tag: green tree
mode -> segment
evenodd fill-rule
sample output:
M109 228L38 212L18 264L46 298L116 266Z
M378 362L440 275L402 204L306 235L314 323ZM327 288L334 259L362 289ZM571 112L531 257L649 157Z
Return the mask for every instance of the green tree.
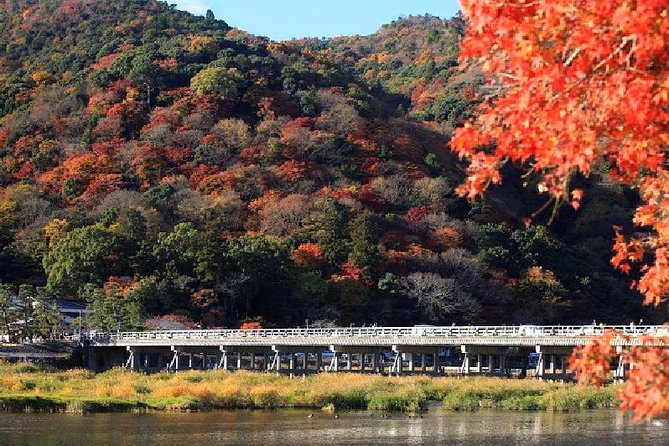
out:
M47 285L50 291L56 295L75 296L80 288L87 283L101 284L109 277L113 275L121 276L129 273L128 258L124 255L123 246L123 239L101 224L94 225L75 229L66 234L44 258L43 264L47 277Z
M32 326L33 333L46 338L54 338L61 329L61 325L62 317L60 311L53 298L50 297L45 288L37 288L36 292L34 310L34 322Z
M205 247L204 239L202 233L195 228L191 223L187 222L177 224L171 233L159 233L158 240L153 250L153 255L157 264L157 272L161 277L172 278L176 278L182 276L197 277L196 271L201 268L202 253Z
M245 87L246 81L243 75L235 68L228 68L212 66L205 68L196 74L191 80L191 88L199 94L218 94L223 100L235 101L240 97Z
M495 268L503 269L515 276L519 275L520 262L517 256L517 248L512 237L512 231L505 226L490 223L478 227L474 237L477 247L479 260Z
M348 257L349 262L361 270L363 277L368 278L373 277L375 269L379 261L379 255L378 244L374 226L369 216L365 213L361 213L350 222L351 245L351 250Z
M275 321L285 320L287 299L290 262L290 251L286 243L277 238L269 236L243 236L232 240L228 243L226 258L228 265L234 272L239 273L248 278L246 288L249 292L244 294L245 305L244 314L272 314Z
M117 284L113 283L107 283L104 289L93 285L86 285L82 291L81 295L89 303L88 308L91 312L88 321L92 329L106 332L135 330L140 327L141 313L141 306L137 300L132 297L122 295Z
M339 263L345 258L346 248L346 241L345 234L340 229L346 225L347 216L345 209L333 199L329 199L319 200L315 203L313 211L303 220L302 225L301 234L304 239L317 242L324 254L325 259L333 265Z
M2 318L2 333L6 335L11 343L15 335L11 324L15 321L16 317L14 310L14 303L15 291L14 286L0 283L0 315Z

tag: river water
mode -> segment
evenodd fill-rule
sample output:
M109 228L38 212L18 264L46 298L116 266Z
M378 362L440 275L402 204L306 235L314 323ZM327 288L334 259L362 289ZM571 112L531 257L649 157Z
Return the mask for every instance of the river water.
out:
M566 413L487 411L473 413L451 412L436 408L418 417L412 417L402 414L392 414L386 418L382 413L360 412L341 412L336 415L328 412L296 410L264 411L230 411L174 414L94 414L85 416L58 414L0 414L0 445L107 445L114 446L137 445L141 446L160 445L165 446L188 445L311 445L315 444L404 445L437 444L494 445L570 444L577 445L669 445L669 421L659 421L633 424L629 417L613 410Z

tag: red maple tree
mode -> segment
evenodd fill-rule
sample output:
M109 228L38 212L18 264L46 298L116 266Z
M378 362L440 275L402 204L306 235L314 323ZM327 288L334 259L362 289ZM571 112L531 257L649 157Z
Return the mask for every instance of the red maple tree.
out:
M453 150L469 162L468 179L459 189L460 194L473 198L481 194L488 185L502 182L500 167L509 162L521 164L530 172L540 176L539 191L549 193L555 206L566 202L578 209L583 191L570 187L570 180L577 174L588 176L597 163L604 160L612 166L611 179L637 188L642 199L634 218L635 225L649 228L642 240L628 240L621 234L615 239L613 265L626 272L648 252L654 260L640 268L641 279L633 285L645 296L646 303L658 305L669 295L669 167L666 158L669 140L669 5L666 0L509 0L502 2L479 0L462 0L463 11L469 22L461 53L462 61L478 63L491 80L486 93L489 97L477 118L456 131L451 144ZM652 416L669 410L669 389L666 384L669 371L666 352L651 346L625 353L639 365L622 393L623 407L635 411L638 416ZM580 352L572 364L590 376L603 361L601 352L611 344L605 340ZM643 381L651 385L639 385L639 373L644 373Z

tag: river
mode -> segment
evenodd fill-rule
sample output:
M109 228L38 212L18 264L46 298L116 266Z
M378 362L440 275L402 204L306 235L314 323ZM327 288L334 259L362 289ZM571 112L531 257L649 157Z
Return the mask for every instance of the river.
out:
M568 413L485 411L472 413L450 412L435 408L415 418L402 414L392 414L386 418L382 413L362 412L341 412L336 415L329 412L297 410L263 411L231 411L192 413L112 414L70 415L62 414L0 414L0 445L104 445L115 446L138 445L142 446L159 445L166 446L189 445L311 445L315 444L406 445L435 444L494 445L568 444L579 445L669 445L669 421L658 421L633 424L629 417L613 410Z

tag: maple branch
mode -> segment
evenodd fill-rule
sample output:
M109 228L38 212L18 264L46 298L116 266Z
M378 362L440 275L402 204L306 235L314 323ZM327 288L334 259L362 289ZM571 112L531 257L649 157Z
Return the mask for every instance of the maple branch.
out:
M636 50L636 35L632 35L623 37L620 45L611 52L607 57L602 60L592 69L590 75L600 70L603 66L607 65L607 73L608 71L608 64L614 57L622 52L628 43L632 42L632 47L626 59L627 65L629 69L631 65L631 58ZM576 87L586 80L589 76L586 75L572 83L563 91L556 94L549 99L547 105L552 105L556 100ZM580 47L574 51L564 63L564 67L569 66L581 51Z
M583 48L581 47L579 47L574 50L574 52L565 60L564 65L565 67L569 66L578 55L579 55Z

